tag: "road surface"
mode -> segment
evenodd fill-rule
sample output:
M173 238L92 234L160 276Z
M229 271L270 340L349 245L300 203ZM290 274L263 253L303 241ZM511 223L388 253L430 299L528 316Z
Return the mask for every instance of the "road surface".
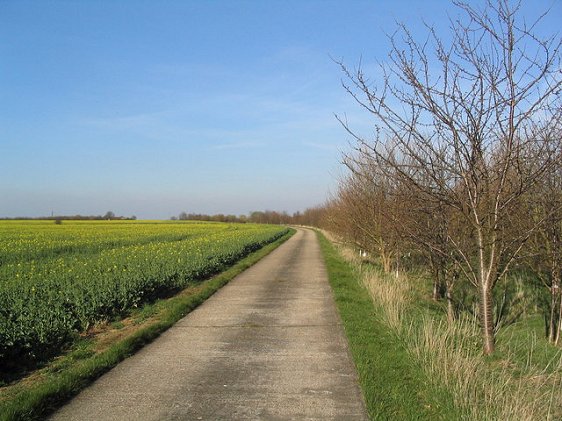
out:
M100 378L52 416L52 420L368 420L342 326L335 307L315 232L301 228L294 236L268 256L234 279L202 305L132 357L124 361Z

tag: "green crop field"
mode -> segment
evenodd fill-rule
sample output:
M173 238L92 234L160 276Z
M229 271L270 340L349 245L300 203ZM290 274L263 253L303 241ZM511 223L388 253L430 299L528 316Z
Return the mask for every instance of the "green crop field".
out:
M114 221L64 221L60 226L51 221L1 221L0 226L0 371L33 364L57 353L78 334L86 331L95 324L115 318L148 301L171 294L224 269L251 252L280 237L288 231L285 227L263 225L184 222Z

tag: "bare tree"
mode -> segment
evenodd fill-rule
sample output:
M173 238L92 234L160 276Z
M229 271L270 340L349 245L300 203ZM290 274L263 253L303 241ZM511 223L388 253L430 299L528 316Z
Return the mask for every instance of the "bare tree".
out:
M399 225L404 232L404 237L409 238L425 258L433 278L432 298L437 301L445 297L447 304L447 315L450 322L456 318L456 307L454 297L454 288L459 276L458 258L455 254L455 249L450 239L459 236L453 231L457 228L458 222L451 214L450 210L440 201L436 201L431 197L415 189L403 193L408 195L400 201L409 211L409 217Z
M380 259L381 266L386 273L390 272L397 262L400 238L396 223L398 210L397 196L393 191L396 187L391 185L392 180L370 162L366 160L355 159L346 161L346 165L352 170L351 174L340 182L337 204L338 212L336 217L340 225L356 246L361 249L377 255Z
M549 313L547 320L547 333L549 341L556 345L560 344L562 327L562 141L562 132L552 132L546 130L545 136L555 140L552 145L552 149L548 157L558 164L550 167L542 181L531 191L526 210L526 218L532 217L533 222L542 221L532 238L530 250L530 266L541 281L548 288L550 295Z
M109 211L103 216L103 219L107 220L111 220L116 218L115 212Z
M561 39L557 36L543 39L535 34L536 26L544 15L530 25L518 20L519 3L512 4L508 0L488 1L482 11L467 3L454 1L464 18L451 21L452 39L448 45L428 26L428 38L420 42L414 39L406 26L401 25L391 38L390 63L381 67L384 77L379 86L375 86L360 68L353 72L340 62L347 79L343 86L374 118L378 136L373 140L365 139L356 133L344 120L340 121L357 142L355 159L368 159L382 168L391 168L394 175L406 181L411 188L443 206L447 213L462 221L466 228L461 236L447 235L460 271L479 291L479 317L482 327L483 349L487 355L495 349L492 289L507 271L535 228L515 233L510 228L510 213L527 191L539 181L553 164L549 159L539 159L548 146L544 139L532 136L537 124L560 125L559 115L551 111L560 103L559 91L562 87L560 60ZM528 167L525 162L537 163Z

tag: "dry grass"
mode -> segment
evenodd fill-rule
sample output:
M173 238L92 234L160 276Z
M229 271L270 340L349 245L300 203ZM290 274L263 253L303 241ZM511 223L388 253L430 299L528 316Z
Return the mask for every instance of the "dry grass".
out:
M384 320L402 339L408 351L434 383L445 386L453 394L455 406L460 409L461 419L472 420L550 420L561 419L562 360L553 361L554 369L540 371L529 364L525 367L514 367L508 357L498 361L488 361L482 355L480 349L480 334L478 326L472 319L464 318L452 324L419 311L415 313L410 281L405 275L389 276L371 268L362 268L363 281L373 300L384 309ZM348 249L342 248L340 253L351 262L359 264L358 255Z
M402 333L406 325L405 318L409 304L410 296L410 286L408 282L405 282L403 276L385 276L380 272L371 268L367 268L362 271L363 275L363 282L374 301L378 303L384 308L385 322L397 332Z
M476 350L479 343L479 328L472 320L464 319L452 324L426 317L419 323L410 325L405 335L408 339L407 344L410 353L421 363L428 375L445 385L448 389L453 391L456 406L465 409L466 419L503 420L540 420L559 419L552 412L555 394L559 393L560 382L559 375L536 371L529 366L525 368L525 375L515 376L513 368L507 359L492 368Z

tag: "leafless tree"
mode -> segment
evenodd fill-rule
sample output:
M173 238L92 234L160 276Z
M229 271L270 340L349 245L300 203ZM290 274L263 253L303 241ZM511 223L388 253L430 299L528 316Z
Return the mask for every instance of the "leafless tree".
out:
M518 20L519 4L504 0L488 0L484 9L478 9L466 2L454 1L463 17L450 21L452 39L448 44L428 25L428 38L420 42L414 38L406 26L400 25L396 33L390 37L391 47L388 63L381 65L382 80L371 81L360 67L353 71L340 62L346 77L344 87L373 117L377 132L375 139L366 139L358 134L341 118L341 122L356 141L356 152L350 159L369 159L382 169L390 168L393 175L407 181L411 189L439 204L446 212L461 221L466 229L457 231L464 236L448 234L447 240L454 249L453 256L462 274L477 288L484 354L492 353L495 349L492 289L507 271L536 227L514 233L510 226L510 214L524 195L545 176L554 162L543 158L549 142L533 136L537 125L560 126L559 115L551 110L559 108L562 81L560 62L561 40L559 36L540 38L536 33L536 27L544 15L531 24Z
M530 266L538 277L550 292L550 301L547 325L547 333L549 341L557 345L561 343L562 319L562 140L562 132L551 132L551 130L544 130L542 134L553 141L547 158L558 163L549 168L541 182L534 187L530 194L526 209L526 220L531 216L533 222L544 221L535 232L530 243Z
M399 218L399 206L395 192L396 187L391 179L379 167L373 166L370 160L354 159L346 161L346 165L351 169L351 174L340 182L338 193L336 218L339 222L340 230L347 231L347 235L358 248L378 256L383 270L387 273L391 272L397 261L400 238L396 222Z

